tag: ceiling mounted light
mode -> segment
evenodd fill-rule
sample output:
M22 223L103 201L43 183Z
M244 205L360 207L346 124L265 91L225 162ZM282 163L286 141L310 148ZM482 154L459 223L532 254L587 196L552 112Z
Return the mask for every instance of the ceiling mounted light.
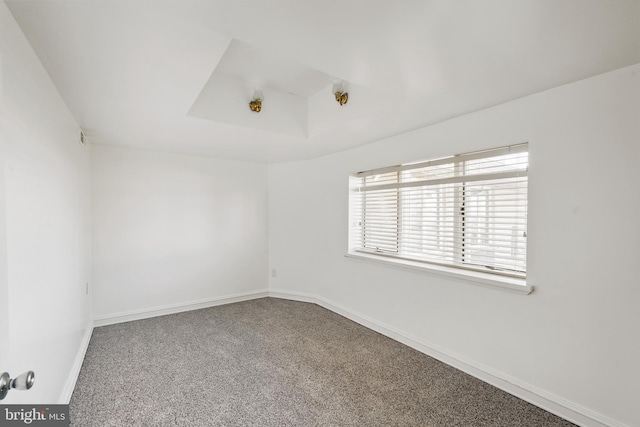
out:
M335 99L341 106L344 105L348 102L349 96L347 92L346 93L344 89L342 80L336 79L333 82L333 91L335 98Z
M263 94L261 89L255 87L254 92L252 99L249 104L251 111L258 113L260 112L262 108Z

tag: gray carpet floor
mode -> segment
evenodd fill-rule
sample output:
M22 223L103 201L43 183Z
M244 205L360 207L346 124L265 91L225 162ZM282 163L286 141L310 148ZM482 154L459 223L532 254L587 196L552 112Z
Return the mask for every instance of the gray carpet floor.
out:
M568 426L572 424L421 353L316 305L271 298L255 300L103 327L95 329L71 400L70 413L73 426L382 426Z

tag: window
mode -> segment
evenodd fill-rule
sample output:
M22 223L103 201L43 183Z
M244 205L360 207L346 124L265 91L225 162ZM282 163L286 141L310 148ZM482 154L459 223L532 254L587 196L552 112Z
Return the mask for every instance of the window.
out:
M389 167L357 173L350 178L350 251L479 271L524 279L526 272L527 201L528 146L526 143L507 147L463 154L422 162Z

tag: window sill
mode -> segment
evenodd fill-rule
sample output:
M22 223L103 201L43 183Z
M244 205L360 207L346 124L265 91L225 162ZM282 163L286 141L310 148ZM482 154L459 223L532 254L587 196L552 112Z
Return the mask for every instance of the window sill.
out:
M361 260L374 263L383 264L399 268L428 273L452 278L488 287L527 295L532 293L534 289L533 286L527 284L525 279L513 278L443 266L429 264L413 261L392 258L357 252L348 252L345 257Z

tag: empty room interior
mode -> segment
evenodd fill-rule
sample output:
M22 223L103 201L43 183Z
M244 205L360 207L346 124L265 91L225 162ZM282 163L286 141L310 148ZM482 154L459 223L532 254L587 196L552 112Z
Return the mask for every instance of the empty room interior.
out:
M403 0L399 1L193 0L5 0L0 2L1 119L0 172L0 375L0 405L68 405L71 426L561 426L640 427L640 33L640 0Z

